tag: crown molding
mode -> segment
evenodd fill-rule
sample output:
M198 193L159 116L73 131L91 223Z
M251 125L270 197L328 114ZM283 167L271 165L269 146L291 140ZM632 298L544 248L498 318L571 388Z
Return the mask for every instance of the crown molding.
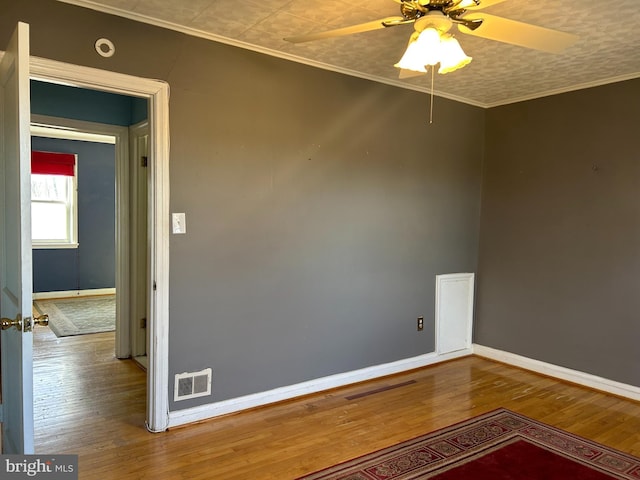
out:
M552 90L548 91L535 93L530 95L518 97L497 102L484 104L484 108L491 108L516 103L552 96L571 92L625 81L640 78L640 72L634 72L634 73L613 77L609 77L601 80L572 85L567 87Z

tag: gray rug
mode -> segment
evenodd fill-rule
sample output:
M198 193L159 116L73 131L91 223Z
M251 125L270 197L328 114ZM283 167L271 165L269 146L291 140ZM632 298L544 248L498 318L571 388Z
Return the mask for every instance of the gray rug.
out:
M49 315L49 326L57 337L61 337L97 333L115 330L115 295L104 295L104 296L41 300L34 301L34 306L39 313Z

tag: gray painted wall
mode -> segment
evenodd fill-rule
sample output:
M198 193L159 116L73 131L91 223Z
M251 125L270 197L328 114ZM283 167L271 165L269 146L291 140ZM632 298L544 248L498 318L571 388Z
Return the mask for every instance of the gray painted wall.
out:
M640 386L640 334L638 282L640 275L640 164L638 156L638 127L640 116L640 80L635 80L491 109L487 113L486 154L484 173L475 337L477 343L630 384Z
M434 125L428 125L426 95L324 71L48 0L0 3L0 44L4 46L16 20L30 22L33 55L168 81L171 87L171 211L187 213L187 235L171 237L170 294L170 374L213 367L214 397L171 404L172 410L231 398L346 371L433 352L434 278L435 274L476 270L480 187L485 112L481 109L436 98ZM117 53L110 60L100 57L92 50L97 32L115 42ZM416 332L416 316L424 315L428 325L424 332Z
M32 137L32 149L36 150L77 154L78 190L78 241L79 245L77 249L33 249L33 292L45 292L109 288L115 288L115 145L38 137Z

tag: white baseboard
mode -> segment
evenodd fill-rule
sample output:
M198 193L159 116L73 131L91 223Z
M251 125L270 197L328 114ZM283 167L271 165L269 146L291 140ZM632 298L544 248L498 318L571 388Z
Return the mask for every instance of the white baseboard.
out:
M640 387L622 383L579 371L559 366L511 353L480 345L473 344L473 353L477 355L542 374L581 385L587 387L633 400L640 401Z
M227 414L261 406L331 389L402 372L469 355L473 352L470 348L458 351L439 355L434 352L385 364L370 367L316 379L263 392L253 394L191 408L169 412L169 428L200 421Z
M86 296L107 295L116 293L116 288L103 288L101 289L73 290L69 291L38 292L32 295L33 300L53 299L60 298L82 297Z

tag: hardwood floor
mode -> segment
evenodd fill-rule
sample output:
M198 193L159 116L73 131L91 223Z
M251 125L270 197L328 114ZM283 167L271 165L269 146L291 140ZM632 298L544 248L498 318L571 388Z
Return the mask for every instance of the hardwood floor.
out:
M640 403L618 398L473 356L383 379L355 385L156 434L148 433L143 425L145 414L145 373L131 360L118 360L113 357L114 333L107 333L57 339L46 327L35 334L34 358L36 453L79 454L80 479L146 479L287 480L451 424L499 407L505 407L538 420L640 457Z

